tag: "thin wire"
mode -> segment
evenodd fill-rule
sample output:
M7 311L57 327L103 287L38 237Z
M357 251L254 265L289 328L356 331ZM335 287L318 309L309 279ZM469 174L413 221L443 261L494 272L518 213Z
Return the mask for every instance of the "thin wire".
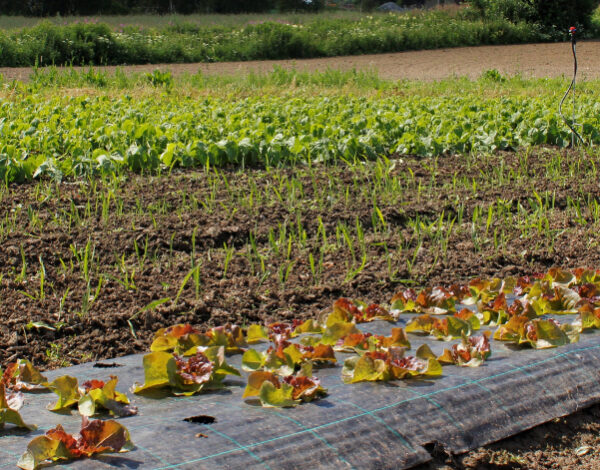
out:
M563 104L567 97L570 92L573 91L573 99L575 100L575 87L577 71L578 68L576 50L576 44L575 40L572 40L572 49L574 60L574 71L573 78L559 105L559 113L562 118L567 126L569 127L572 132L572 147L574 147L575 135L581 143L585 144L583 139L573 126L575 123L575 116L573 116L573 125L571 125L563 114L562 109ZM572 103L574 108L573 112L575 113L575 101Z

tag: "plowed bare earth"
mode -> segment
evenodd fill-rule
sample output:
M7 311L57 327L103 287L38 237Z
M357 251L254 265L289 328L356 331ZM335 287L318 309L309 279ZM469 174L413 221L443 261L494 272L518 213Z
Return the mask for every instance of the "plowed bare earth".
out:
M423 80L437 80L454 76L478 77L486 70L495 69L506 75L520 74L526 77L554 77L567 76L572 73L572 59L570 43L552 43L502 46L487 46L404 52L399 53L296 60L282 60L212 63L141 65L120 67L129 72L148 72L156 69L169 70L175 75L187 73L193 74L200 71L205 74L230 74L250 72L269 72L276 66L292 69L312 71L321 71L328 68L345 70L358 69L372 69L378 71L380 78L392 80L408 79ZM578 42L579 72L582 79L600 78L600 42L596 41ZM28 68L0 68L0 73L8 80L16 79L27 80L32 70ZM97 67L113 73L116 67Z
M0 365L18 357L28 357L43 369L96 359L107 359L147 350L156 329L182 321L203 327L229 322L243 323L311 317L328 307L341 295L383 303L407 283L434 285L466 281L470 278L528 274L552 267L600 266L600 224L584 206L576 221L570 201L600 199L600 189L591 174L600 164L598 156L540 148L525 154L504 153L487 157L456 156L433 159L397 157L383 181L374 166L293 168L267 172L259 170L223 171L217 176L200 171L183 171L161 176L131 175L115 183L29 183L0 191ZM596 407L461 457L446 457L441 450L434 452L437 462L426 468L508 469L600 468L600 408ZM473 236L474 209L501 202L508 212L527 214L537 207L533 193L551 197L553 209L547 212L547 230L493 218L488 235ZM463 217L448 240L448 252L439 252L440 241L425 235L420 245L411 237L417 224L427 226L441 215L457 217L459 203L464 206ZM355 263L338 227L346 226L352 237L357 219L364 229L366 263L354 278L347 275L361 263L360 247L354 236ZM318 260L323 252L322 274L316 277L310 271L309 252ZM197 285L192 277L185 283L193 259L200 268ZM501 248L495 247L491 234L506 230ZM382 227L374 213L374 197L387 226ZM575 450L586 444L592 449L580 458ZM327 235L325 243L318 224L321 218ZM144 308L165 297L171 300L150 308ZM395 190L397 180L411 187ZM85 245L90 246L85 264ZM294 264L287 270L286 258Z

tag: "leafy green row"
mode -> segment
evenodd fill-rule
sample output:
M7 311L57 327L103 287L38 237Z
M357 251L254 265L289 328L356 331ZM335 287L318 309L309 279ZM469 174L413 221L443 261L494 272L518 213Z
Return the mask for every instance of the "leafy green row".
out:
M128 94L114 100L107 96L89 97L70 97L54 96L45 100L34 94L0 101L0 176L6 181L23 181L38 176L64 177L117 172L123 169L150 171L177 166L190 167L207 165L276 165L303 162L367 159L390 153L429 155L507 149L536 144L568 145L570 133L557 114L554 99L520 97L481 99L469 97L383 97L359 98L346 96L298 98L288 96L233 99L194 98L166 94L160 97L133 100ZM600 141L598 106L591 98L582 97L579 104L584 137L592 142Z

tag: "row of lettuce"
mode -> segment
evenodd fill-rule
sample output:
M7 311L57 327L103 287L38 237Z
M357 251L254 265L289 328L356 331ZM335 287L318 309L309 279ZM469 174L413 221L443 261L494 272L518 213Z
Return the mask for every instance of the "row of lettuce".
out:
M453 97L357 97L347 96L299 98L291 96L236 99L197 98L166 94L138 100L126 95L114 100L107 96L70 97L29 95L0 100L0 176L5 182L24 181L37 177L64 178L116 173L124 170L153 172L162 168L215 166L272 166L305 162L332 162L338 160L372 159L395 153L427 156L471 152L486 152L541 144L568 146L571 140L570 131L556 111L556 104L551 97L512 97L475 99L467 96ZM599 105L592 96L582 95L578 102L583 137L592 144L600 141Z
M240 371L226 362L226 356L242 353L242 369L248 373L246 386L242 398L248 402L267 407L289 407L319 399L328 393L313 372L316 368L334 366L338 360L336 353L346 354L341 372L343 383L351 383L441 377L443 364L479 368L491 354L490 330L474 335L484 325L495 327L494 340L537 349L551 348L577 342L582 331L600 328L600 271L552 269L546 273L527 277L485 280L475 279L466 285L400 291L392 299L389 307L342 298L335 302L332 309L316 319L247 326L224 325L202 332L187 323L157 330L150 352L143 359L145 382L131 387L134 394L188 396L226 387L224 380L228 375L241 376ZM30 430L36 427L24 422L19 413L24 401L23 392L50 390L58 396L58 400L47 407L52 411L64 412L76 407L82 416L82 427L78 436L67 434L60 425L33 439L17 464L25 470L34 469L46 462L92 456L104 452L123 452L133 448L128 430L115 420L89 420L94 415L131 416L138 412L125 394L116 390L118 378L111 375L109 381L89 380L80 385L76 377L61 376L50 382L28 360L22 359L7 365L0 382L0 426L8 423ZM426 343L421 344L413 355L406 353L412 348L407 333L431 336L444 341L460 340L437 357ZM364 333L356 325L377 320L395 323L406 313L413 314L404 328L392 326L389 336ZM576 315L575 321L558 323L552 316ZM268 343L268 347L255 349L250 346L263 342Z

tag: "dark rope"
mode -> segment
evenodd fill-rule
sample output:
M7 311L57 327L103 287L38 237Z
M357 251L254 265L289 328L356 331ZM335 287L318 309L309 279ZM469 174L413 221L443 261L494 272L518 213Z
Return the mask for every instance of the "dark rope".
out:
M565 123L570 129L572 131L572 135L576 136L581 143L584 144L584 140L574 127L575 123L573 121L573 125L569 122L563 114L562 109L563 104L569 94L573 89L575 85L577 73L578 66L577 62L575 28L571 28L570 32L571 36L572 51L574 59L574 69L573 78L559 105L559 113Z

